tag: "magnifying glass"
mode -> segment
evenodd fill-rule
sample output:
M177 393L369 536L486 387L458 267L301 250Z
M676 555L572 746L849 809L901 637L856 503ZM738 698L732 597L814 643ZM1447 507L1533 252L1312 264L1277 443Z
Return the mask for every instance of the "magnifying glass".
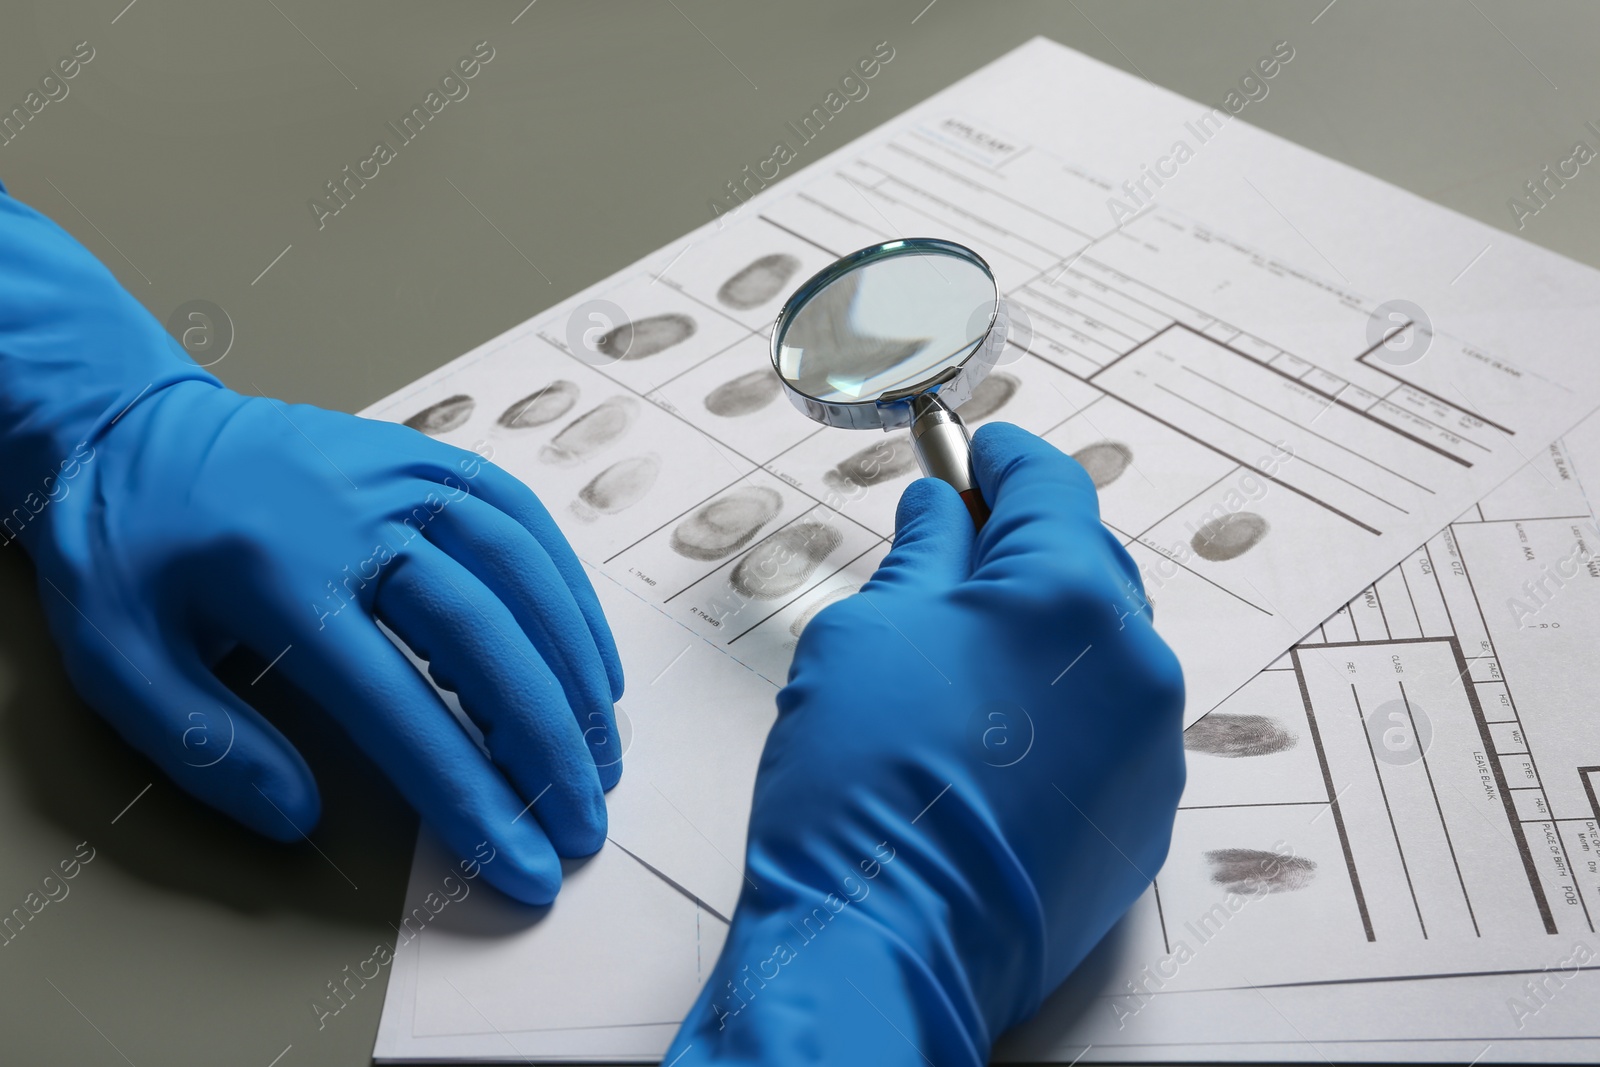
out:
M804 414L823 425L856 429L908 429L922 473L949 483L959 492L978 528L990 514L972 472L969 435L955 409L967 401L998 360L1004 348L1008 325L1005 305L988 264L972 249L941 239L914 238L873 245L843 257L802 284L781 308L772 336L772 362L792 403Z

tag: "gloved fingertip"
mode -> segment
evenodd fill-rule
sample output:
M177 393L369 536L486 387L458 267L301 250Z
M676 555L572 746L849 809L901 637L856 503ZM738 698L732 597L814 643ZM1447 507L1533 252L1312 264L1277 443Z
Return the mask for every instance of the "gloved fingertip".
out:
M915 480L904 490L896 507L895 524L897 532L924 513L938 510L942 497L955 490L939 479L924 477Z
M609 764L620 760L619 746L588 744L574 732L573 737L547 738L541 745L542 760L510 760L504 753L495 758L520 795L519 803L526 804L512 828L520 833L537 832L545 848L552 848L557 856L573 858L591 855L603 845L608 831L608 816L603 769L595 757L596 748L609 752L603 761Z
M1002 422L991 422L979 427L972 437L972 451L974 472L987 496L996 491L1006 468L1020 456L1034 452L1047 445L1041 438L1013 424Z
M618 784L622 776L623 762L621 758L609 758L614 755L614 751L608 755L609 762L597 762L596 766L599 774L602 790L607 793Z
M315 829L320 820L320 794L310 774L274 774L270 772L241 781L236 803L218 805L231 816L264 836L281 843L292 843L303 839Z
M906 540L921 540L948 535L971 527L971 516L957 491L949 484L939 479L924 477L913 482L904 492L897 508L895 541L897 545Z
M488 881L502 892L524 903L537 906L547 905L556 897L563 882L560 862L549 842L534 826L531 831L497 836L492 859L481 863L481 868Z
M1092 479L1082 465L1051 443L1017 426L1006 423L988 423L978 429L972 440L973 470L990 509L1004 509L1019 502L1030 507L1042 504L1055 513L1091 513L1098 519L1098 495Z
M923 478L912 483L903 493L896 512L896 531L893 546L868 584L907 581L953 583L965 578L969 570L974 527L966 505L953 487L939 479Z
M282 735L255 716L249 708L239 708L226 715L228 734L212 737L195 726L181 736L184 742L174 749L158 748L153 754L174 781L188 793L254 831L274 841L292 844L312 832L320 820L321 800L316 780L300 753ZM221 727L213 722L212 729L220 734ZM211 755L220 746L221 756Z
M614 704L621 700L625 690L625 678L619 655L614 645L610 648L601 648L602 658L606 670L611 699Z
M976 458L982 456L991 458L997 453L1013 452L1036 443L1043 443L1042 438L1012 423L997 421L985 423L972 434L972 448Z
M625 712L613 702L613 706L603 712L590 711L585 718L590 724L582 734L589 755L597 771L602 791L608 791L620 781L622 760L626 753L626 743L621 731L627 726L631 738L631 724Z
M567 858L579 858L595 854L604 844L608 831L608 814L603 791L595 790L593 796L585 796L565 815L552 818L542 824L557 855Z

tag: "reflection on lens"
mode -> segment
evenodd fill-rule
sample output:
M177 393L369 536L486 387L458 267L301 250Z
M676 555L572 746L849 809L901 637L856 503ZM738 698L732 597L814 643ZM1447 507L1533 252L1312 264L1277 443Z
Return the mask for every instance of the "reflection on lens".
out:
M983 265L953 253L930 250L898 252L865 261L814 291L780 328L778 369L791 385L810 397L831 402L872 401L882 394L918 385L946 368L960 364L983 338L997 303L995 283Z

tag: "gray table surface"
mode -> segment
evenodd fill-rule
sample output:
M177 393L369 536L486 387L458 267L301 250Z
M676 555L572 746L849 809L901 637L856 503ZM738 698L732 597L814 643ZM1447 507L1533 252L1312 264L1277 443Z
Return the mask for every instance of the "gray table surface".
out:
M0 7L0 105L8 112L80 40L95 50L64 99L49 105L0 154L0 179L85 242L160 320L188 300L207 299L227 310L237 337L216 372L233 388L353 411L709 219L708 202L879 40L893 43L896 59L823 135L817 153L837 147L1038 33L1210 104L1279 39L1293 43L1297 58L1245 120L1507 231L1517 227L1506 201L1600 122L1600 5L1502 0L1168 3L698 0L311 3L307 0L9 0ZM263 706L304 747L324 790L325 816L310 842L287 848L257 839L181 795L75 697L48 636L28 561L15 549L0 553L0 904L7 913L84 840L96 851L69 891L0 950L0 1060L17 1064L358 1064L368 1062L384 992L375 982L319 1031L311 1003L335 976L393 938L416 820L379 774L270 675L258 688ZM469 93L320 232L306 204L480 40L496 50ZM1600 263L1600 177L1583 170L1520 234L1583 262Z

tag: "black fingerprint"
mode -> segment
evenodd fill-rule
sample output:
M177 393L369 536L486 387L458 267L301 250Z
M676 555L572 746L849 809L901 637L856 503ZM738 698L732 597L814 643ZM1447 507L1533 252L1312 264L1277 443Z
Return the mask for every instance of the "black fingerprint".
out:
M576 384L566 380L557 380L510 405L499 417L497 421L500 426L510 429L525 429L547 424L566 415L577 402L580 392Z
M1126 444L1108 440L1093 443L1071 454L1072 458L1081 464L1090 476L1096 488L1101 489L1115 482L1132 463L1132 451Z
M835 589L814 601L788 628L793 636L798 637L817 614L827 607L851 596L857 591L857 587L846 586Z
M624 322L601 336L595 343L596 350L602 354L620 360L633 361L647 358L684 341L696 332L696 323L691 317L678 313L665 313L630 322Z
M572 505L573 510L580 518L591 521L600 514L614 514L635 504L653 487L660 471L660 460L651 454L622 460L605 469L580 490Z
M469 419L475 407L475 402L472 397L462 394L457 394L424 409L404 421L404 425L430 435L437 435L457 429Z
M760 542L735 565L728 579L735 590L747 596L762 599L774 599L792 592L808 580L819 564L840 545L842 537L835 527L822 523L807 522L779 531Z
M1317 867L1314 861L1301 857L1254 849L1240 848L1228 848L1208 851L1204 854L1210 866L1210 881L1230 892L1245 896L1258 896L1268 893L1288 892L1302 889L1313 881Z
M751 310L771 300L781 292L800 267L800 261L792 255L779 253L760 257L727 279L716 294L721 303L738 310Z
M908 434L903 432L886 436L848 457L823 475L824 482L837 491L847 493L853 489L874 486L898 477L917 467L917 460Z
M777 491L764 487L746 486L734 490L703 505L677 525L671 536L670 546L680 555L690 559L706 561L722 559L750 542L761 528L779 513L783 499Z
M638 413L638 402L631 397L617 396L608 399L564 427L540 452L539 457L542 462L561 465L570 465L581 461L622 437L631 426Z
M780 394L781 383L775 371L769 366L764 366L719 385L705 396L704 405L710 413L723 417L736 417L751 414L766 407Z
M1265 715L1212 712L1189 727L1184 734L1185 748L1190 751L1229 758L1269 755L1294 747L1298 741L1297 735L1287 729L1276 719Z
M962 418L968 422L976 422L990 417L1012 399L1020 384L1017 378L1005 373L994 371L975 388L969 400L957 409Z
M1201 526L1191 539L1191 548L1204 559L1215 562L1232 560L1244 554L1260 542L1270 530L1267 520L1259 514L1241 511L1208 521Z

